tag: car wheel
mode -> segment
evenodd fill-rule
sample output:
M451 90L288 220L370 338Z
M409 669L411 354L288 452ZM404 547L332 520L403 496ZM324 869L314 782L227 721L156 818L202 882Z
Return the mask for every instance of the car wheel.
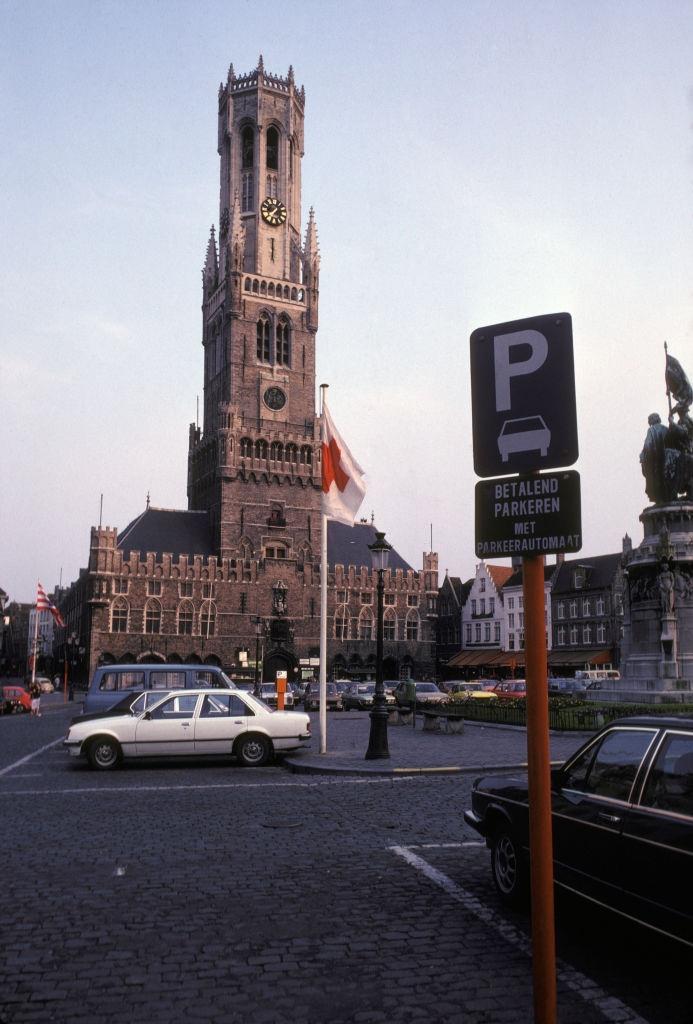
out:
M236 749L237 756L241 764L246 767L258 767L266 764L270 757L272 749L271 745L268 739L263 736L251 734L242 738L238 743Z
M116 768L120 763L122 759L122 754L120 746L115 740L107 737L100 737L91 742L88 749L88 760L92 768L100 770L110 770Z
M517 838L508 827L504 826L497 830L493 837L491 848L491 859L493 880L499 894L506 903L516 906L525 904L529 894L529 881L528 870Z

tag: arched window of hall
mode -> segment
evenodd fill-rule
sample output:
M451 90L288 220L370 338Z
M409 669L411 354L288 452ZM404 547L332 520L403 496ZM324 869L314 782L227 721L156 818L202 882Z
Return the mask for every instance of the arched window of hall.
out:
M419 637L419 617L418 613L414 608L408 612L406 622L406 640L411 641L418 641Z
M358 627L360 640L371 641L373 638L373 614L371 609L365 606L361 611L359 618L359 623Z
M268 447L267 442L263 439L258 439L255 444L255 459L266 459L268 452Z
M216 607L214 602L208 601L203 604L200 616L200 630L201 636L206 638L215 635L216 623Z
M151 600L146 603L145 610L144 631L148 634L159 634L161 630L162 609L159 600Z
M188 601L182 601L178 609L178 627L177 631L179 635L192 635L193 630L194 610L192 602Z
M128 620L128 603L123 597L114 599L111 611L111 632L127 632Z
M383 631L383 636L384 640L393 641L397 640L397 617L392 607L384 610Z
M348 639L348 625L349 621L348 616L348 611L346 606L342 606L337 609L335 616L335 639L344 640Z
M276 127L270 126L267 131L266 140L266 166L268 170L279 170L279 133Z

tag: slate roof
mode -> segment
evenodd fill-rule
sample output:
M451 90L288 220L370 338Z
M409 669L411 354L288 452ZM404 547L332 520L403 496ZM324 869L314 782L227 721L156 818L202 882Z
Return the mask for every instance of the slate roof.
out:
M585 580L581 590L609 588L613 583L614 578L621 564L622 552L587 558L577 558L565 561L558 569L552 589L554 594L571 592L575 591L574 580L574 570L579 567L585 568Z
M346 566L350 565L371 567L371 554L367 546L375 541L376 528L369 523L357 523L353 527L328 519L328 563L330 567L339 564ZM394 549L390 552L388 568L392 571L400 569L406 571L412 568Z
M209 512L203 511L171 510L149 507L127 526L118 536L118 546L126 560L132 551L139 551L142 558L151 551L155 553L157 561L161 561L164 552L171 554L175 560L181 555L207 557L216 553L212 541ZM333 566L337 564L371 567L371 556L368 547L375 539L376 528L368 523L359 523L352 527L333 521L328 521L328 565ZM393 572L398 569L406 571L412 568L394 549L390 552L389 567Z
M123 556L126 560L132 551L139 551L143 559L150 552L155 552L157 561L161 561L164 552L172 554L175 560L181 553L189 556L200 555L204 557L214 554L212 543L209 514L205 511L172 510L149 507L127 526L118 536L118 548L123 551Z

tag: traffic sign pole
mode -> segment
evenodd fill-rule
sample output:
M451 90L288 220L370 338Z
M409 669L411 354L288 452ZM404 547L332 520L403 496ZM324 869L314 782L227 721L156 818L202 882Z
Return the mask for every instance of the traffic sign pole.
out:
M525 624L525 652L527 695L527 746L528 762L530 867L532 904L532 949L534 1016L535 1024L556 1024L556 980L552 840L551 789L549 735L547 661L544 582L544 558L540 556L523 557L523 589Z

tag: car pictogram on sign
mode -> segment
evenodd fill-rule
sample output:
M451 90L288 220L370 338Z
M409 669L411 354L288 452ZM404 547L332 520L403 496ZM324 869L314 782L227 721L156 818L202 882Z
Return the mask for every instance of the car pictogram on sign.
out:
M503 463L507 463L511 454L539 451L542 457L546 457L551 439L551 433L542 417L537 415L528 417L523 417L504 421L500 434L497 439L498 447Z

